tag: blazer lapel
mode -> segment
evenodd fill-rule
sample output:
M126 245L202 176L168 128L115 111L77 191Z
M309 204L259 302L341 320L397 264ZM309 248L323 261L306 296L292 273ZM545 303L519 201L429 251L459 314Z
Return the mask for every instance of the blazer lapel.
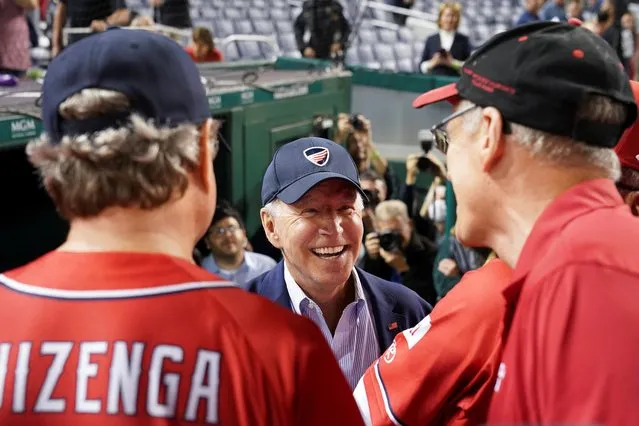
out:
M386 296L386 294L378 288L378 286L371 285L361 269L356 268L364 291L368 300L377 337L380 348L380 354L384 352L392 343L395 336L405 328L405 317L401 314L394 312L395 304L393 300Z
M258 293L282 306L287 309L291 310L291 303L286 286L284 275L284 264L282 260L267 274L261 282Z

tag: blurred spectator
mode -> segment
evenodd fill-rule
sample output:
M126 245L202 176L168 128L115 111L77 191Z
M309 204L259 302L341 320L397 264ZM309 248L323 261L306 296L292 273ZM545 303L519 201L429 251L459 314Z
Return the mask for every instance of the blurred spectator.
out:
M372 124L366 117L360 114L355 114L351 116L341 113L338 117L337 129L335 141L345 146L358 168L360 174L372 169L382 176L386 184L386 198L390 199L394 197L397 186L395 182L395 175L392 170L388 165L387 159L381 155L373 142L372 131Z
M570 18L578 19L583 21L583 5L582 0L569 0L566 7L566 11L567 19L572 19Z
M414 0L387 0L387 3L392 6L408 9L412 8L415 2ZM392 16L395 23L400 26L404 26L406 24L407 16L402 14L394 13L393 12Z
M548 0L541 9L539 13L542 20L568 21L565 10L565 0Z
M375 210L376 224L377 228L376 232L367 234L365 238L365 248L366 252L363 262L363 269L372 274L387 280L401 283L413 290L433 306L437 299L432 278L433 264L436 252L436 247L432 242L414 231L406 206L401 200L389 200L380 203Z
M31 66L30 53L30 45L29 30L25 11L39 7L37 0L0 0L0 73L9 74L19 77Z
M467 272L477 269L485 263L490 253L489 249L482 249L470 248L462 245L456 237L454 227L448 236L444 237L439 244L438 250L434 262L436 266L433 272L433 279L434 287L437 293L437 300L442 298L460 281L462 276Z
M212 253L201 260L201 266L208 271L241 285L273 268L277 264L274 260L264 255L247 251L248 241L245 228L239 212L227 203L221 201L217 207L210 227L206 236L206 242Z
M63 47L63 30L67 24L71 28L90 28L92 32L102 32L110 26L125 26L129 24L131 20L131 16L126 4L125 0L58 0L56 7L52 32L52 56L57 56ZM68 38L67 44L71 44L91 34L70 34Z
M195 27L192 32L192 44L185 49L194 61L199 63L210 62L219 62L223 60L223 55L215 46L212 34L208 28L202 27Z
M372 169L364 172L360 173L359 177L361 186L368 199L364 201L364 209L362 213L362 218L364 226L364 236L371 232L375 232L376 227L375 222L375 217L374 213L375 209L379 203L387 199L387 188L386 183L382 177ZM364 247L362 246L360 257L364 255Z
M540 20L539 12L543 4L544 0L524 0L524 10L520 16L515 23L516 26L526 24Z
M634 59L636 51L636 47L637 35L635 25L635 16L630 12L628 12L622 16L621 23L621 41L623 58L623 62L630 78L633 78L635 73L634 64Z
M350 25L345 17L342 5L336 0L306 0L303 4L301 13L294 22L294 28L297 45L303 57L309 58L328 59L335 55L343 54L351 31Z
M457 3L445 3L439 6L439 12L437 24L439 28L439 32L428 37L422 55L420 68L423 74L454 76L459 76L459 70L466 59L470 56L471 50L471 45L468 37L458 32L461 16L461 6Z
M583 15L584 22L589 22L596 21L597 16L599 12L600 8L603 3L603 0L585 0L585 2L582 15Z
M447 213L446 209L447 209L445 197L446 197L446 186L441 184L434 187L434 200L428 207L428 216L435 224L440 235L443 233L445 225Z
M621 27L620 23L615 22L616 7L614 2L610 0L605 0L601 7L597 17L597 24L599 33L617 53L619 60L623 62L623 55L621 35Z
M154 21L159 24L179 28L188 28L192 27L191 19L189 9L189 0L151 0L151 4L154 9Z

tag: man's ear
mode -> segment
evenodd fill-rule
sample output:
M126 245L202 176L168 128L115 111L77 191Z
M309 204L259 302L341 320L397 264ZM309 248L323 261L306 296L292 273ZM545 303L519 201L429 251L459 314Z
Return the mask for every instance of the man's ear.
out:
M273 216L267 211L263 207L260 211L261 222L267 238L274 247L278 249L282 249L282 245L278 235L277 234L275 224L275 220Z
M498 164L504 153L505 143L503 129L504 122L500 113L495 107L488 107L482 109L482 118L483 124L487 129L485 137L481 143L480 150L480 156L482 164L482 168L484 172L489 172Z
M211 119L207 119L200 127L199 131L200 135L198 143L200 152L197 176L198 180L207 193L211 190L210 186L212 181L209 177L214 173L213 168L213 164L215 152L213 152L213 148L209 142L212 134L216 135L219 124Z

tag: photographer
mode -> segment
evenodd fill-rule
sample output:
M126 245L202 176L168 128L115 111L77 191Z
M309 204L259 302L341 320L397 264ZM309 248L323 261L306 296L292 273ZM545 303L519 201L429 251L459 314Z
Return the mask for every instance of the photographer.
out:
M375 209L379 203L387 199L387 186L385 181L379 174L372 170L368 170L359 175L360 184L367 199L364 203L364 207L362 218L364 223L365 235L371 232L375 232Z
M342 113L338 115L337 128L334 141L344 146L354 160L360 174L367 171L372 170L376 171L384 179L387 189L387 198L393 198L396 189L395 176L386 159L379 152L373 143L371 122L367 118L360 114L348 115Z
M433 263L436 252L436 248L431 241L415 232L405 204L398 200L389 200L380 203L375 209L376 225L376 232L371 232L365 236L365 255L363 261L363 269L381 278L401 283L413 290L433 306L437 299L432 280Z
M412 219L415 229L419 234L427 238L431 241L437 241L441 236L442 230L429 215L429 211L436 200L436 189L445 182L446 170L444 165L435 157L431 151L432 145L432 135L428 132L420 132L419 137L422 150L422 154L412 154L407 157L406 164L406 177L405 184L402 191L401 198L408 208L409 214ZM416 183L418 175L423 172L435 177L434 178L428 192L420 206L417 205L416 188Z

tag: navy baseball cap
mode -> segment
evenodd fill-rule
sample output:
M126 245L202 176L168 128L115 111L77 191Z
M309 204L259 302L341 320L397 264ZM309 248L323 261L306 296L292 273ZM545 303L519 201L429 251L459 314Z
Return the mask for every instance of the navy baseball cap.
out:
M564 136L595 146L611 148L616 144L625 129L635 122L637 109L627 75L616 53L603 38L576 24L549 22L537 22L520 26L496 35L475 51L464 63L459 80L455 83L432 90L421 95L412 104L416 108L444 100L453 102L460 99L466 99L481 107L492 106L498 108L505 120L557 135ZM589 95L601 95L621 103L627 108L627 121L621 125L615 125L590 122L577 116L582 100Z
M326 139L315 137L307 137L285 144L276 151L264 175L261 194L262 204L265 205L277 198L289 205L296 202L314 186L325 180L335 178L344 180L352 184L360 193L366 199L359 182L359 176L357 168L352 158L345 148L334 142Z
M50 63L44 80L41 112L44 129L53 143L58 143L64 135L74 135L99 131L126 122L132 112L148 119L152 119L156 125L173 126L186 123L199 124L211 117L206 94L196 65L180 45L165 36L144 30L131 30L115 28L91 36L72 44ZM130 110L122 113L80 120L65 120L59 115L58 108L69 97L87 88L96 88L117 91L126 95L132 104Z

